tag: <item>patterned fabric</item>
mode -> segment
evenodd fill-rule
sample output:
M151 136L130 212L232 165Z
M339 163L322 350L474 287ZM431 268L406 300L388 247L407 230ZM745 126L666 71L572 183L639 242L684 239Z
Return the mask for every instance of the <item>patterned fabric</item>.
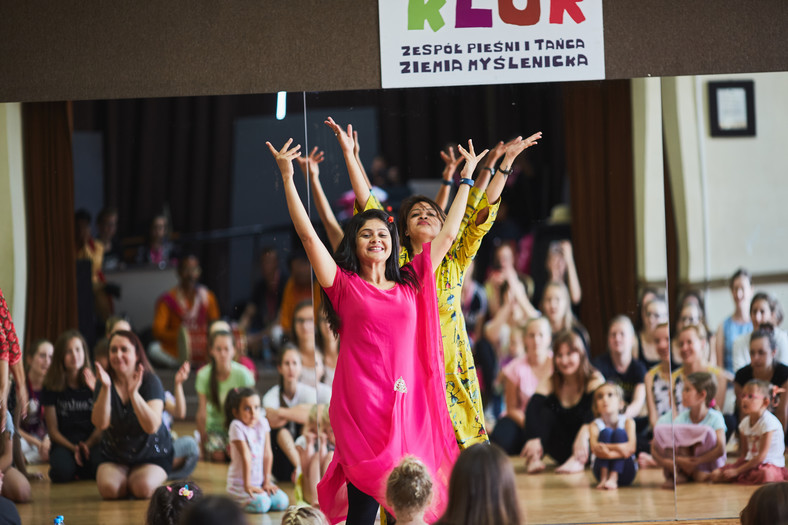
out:
M500 202L490 205L486 193L472 187L459 233L453 245L435 271L439 313L444 353L446 398L458 445L462 450L476 443L489 441L484 423L484 414L474 360L461 306L461 291L465 272L478 251L484 236L490 229L496 218ZM371 195L364 209L383 209L382 204ZM412 257L403 247L400 253L400 266L406 264ZM488 216L482 224L476 225L478 214L486 208L490 209Z
M14 327L11 315L1 289L0 290L0 360L7 360L10 366L15 365L21 358L21 352L17 336Z

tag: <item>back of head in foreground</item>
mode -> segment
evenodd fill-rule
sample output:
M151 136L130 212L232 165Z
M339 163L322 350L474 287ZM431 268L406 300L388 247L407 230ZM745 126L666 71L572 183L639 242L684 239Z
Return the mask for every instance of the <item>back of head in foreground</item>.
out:
M304 506L290 506L285 512L282 518L281 524L284 525L330 525L329 524L324 514L316 508Z
M497 445L481 443L472 446L461 453L455 464L450 478L447 509L436 525L520 525L523 521L517 497L514 471L510 460Z
M389 504L393 510L398 522L410 522L423 523L423 515L432 498L432 480L426 466L414 456L405 456L393 470L387 479L386 496Z
M764 524L775 525L788 525L788 482L769 483L754 491L748 503L741 512L740 517L741 525L760 525Z

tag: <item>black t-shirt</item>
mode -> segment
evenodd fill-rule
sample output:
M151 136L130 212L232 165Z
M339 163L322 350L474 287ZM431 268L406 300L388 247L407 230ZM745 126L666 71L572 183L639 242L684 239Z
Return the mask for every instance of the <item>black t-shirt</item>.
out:
M148 462L155 459L165 458L171 454L171 437L163 422L154 434L147 434L140 425L130 400L124 405L113 385L111 389L111 411L110 426L103 432L101 444L102 452L108 460L117 463L129 465L134 465ZM160 380L154 373L145 372L139 390L140 394L146 402L154 399L158 399L164 402L164 390ZM96 397L102 387L101 383L97 383Z
M631 403L636 386L644 383L644 379L647 372L642 362L633 359L626 371L622 374L617 371L612 361L609 353L597 357L592 364L599 370L608 382L614 383L620 386L624 393L624 402L627 404Z
M773 377L770 379L770 383L774 385L781 386L788 380L788 366L781 363L775 362L774 365ZM749 380L753 379L753 370L751 365L747 365L736 372L734 381L742 388Z
M56 411L58 430L66 439L75 444L88 438L94 430L94 426L91 421L91 417L94 399L92 391L86 387L75 389L67 387L61 392L57 392L44 389L41 394L41 402L43 406L54 406Z

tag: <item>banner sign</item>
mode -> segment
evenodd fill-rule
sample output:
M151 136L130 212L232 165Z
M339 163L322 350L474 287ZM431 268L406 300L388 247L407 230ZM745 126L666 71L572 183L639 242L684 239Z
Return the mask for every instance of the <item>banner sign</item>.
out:
M380 36L382 88L392 88L537 82L604 79L604 54L602 0L379 0Z

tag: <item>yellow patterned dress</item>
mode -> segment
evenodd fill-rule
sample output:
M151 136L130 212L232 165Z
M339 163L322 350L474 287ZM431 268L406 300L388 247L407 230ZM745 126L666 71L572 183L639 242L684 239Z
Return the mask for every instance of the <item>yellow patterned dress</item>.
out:
M489 231L496 217L500 202L490 205L486 194L472 187L461 227L455 242L435 271L438 305L444 353L446 400L459 448L464 449L476 443L489 441L484 424L484 414L475 366L461 305L461 289L466 270L477 253L484 235ZM371 194L365 209L383 209L382 204ZM489 207L489 214L482 224L476 225L477 214ZM403 247L400 254L400 266L410 261L410 256Z

